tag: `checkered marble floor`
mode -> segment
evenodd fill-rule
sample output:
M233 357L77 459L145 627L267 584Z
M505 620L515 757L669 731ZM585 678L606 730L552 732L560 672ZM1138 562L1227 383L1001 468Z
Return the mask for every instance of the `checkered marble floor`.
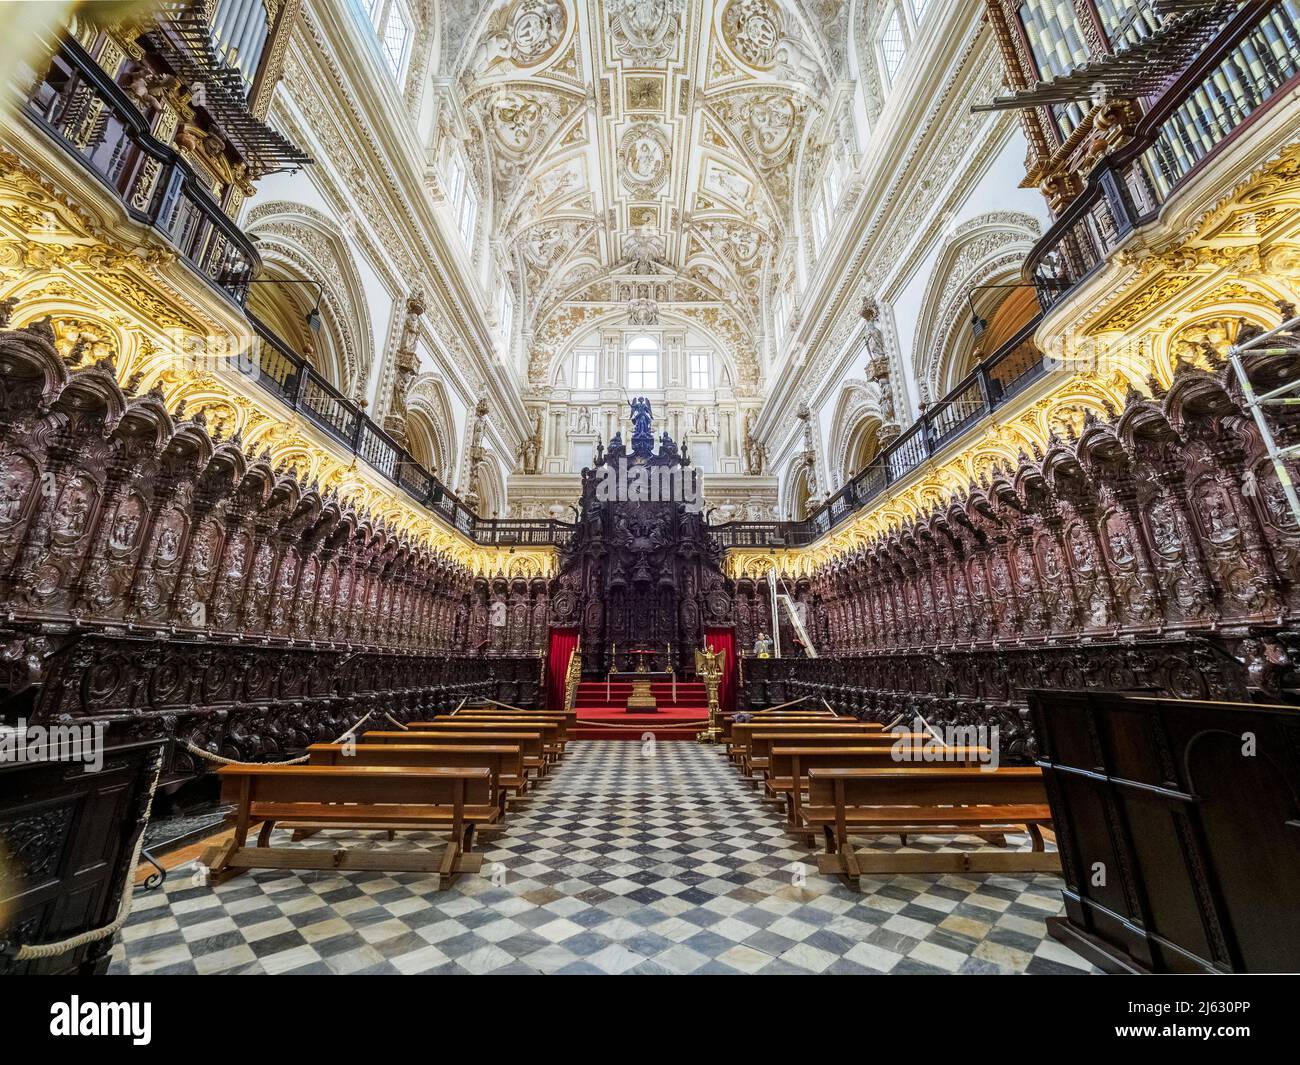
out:
M111 972L122 973L1076 973L1093 971L1085 961L1047 937L1044 918L1061 913L1060 880L1046 875L964 875L863 878L861 894L817 871L815 853L783 833L783 815L742 781L720 750L685 742L589 742L572 742L563 764L510 819L506 832L483 844L483 873L460 876L445 893L425 874L256 870L214 888L196 882L186 867L173 871L162 891L137 893L134 911L114 950ZM441 848L442 840L431 834L407 834L393 844L376 832L350 838L351 845ZM337 845L344 835L331 831L319 845ZM922 839L913 846L943 846L945 841Z

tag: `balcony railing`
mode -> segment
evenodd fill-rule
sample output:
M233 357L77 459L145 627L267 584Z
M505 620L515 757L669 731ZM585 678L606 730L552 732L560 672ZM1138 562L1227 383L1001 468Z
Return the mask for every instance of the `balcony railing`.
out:
M359 407L327 382L308 362L251 313L247 315L255 334L255 358L249 361L248 372L267 391L312 422L390 482L457 531L483 545L540 546L564 544L572 535L573 525L549 520L517 521L479 518L447 487L377 425Z
M1037 285L1042 306L1049 309L1100 267L1133 230L1152 222L1169 198L1240 130L1270 104L1284 97L1300 79L1300 0L1281 0L1260 11L1260 5L1246 5L1149 109L1137 127L1133 141L1093 173L1084 192L1068 206L1025 261L1025 276Z
M936 404L921 415L916 422L820 507L802 521L769 523L735 522L715 526L710 530L719 544L726 548L770 548L806 546L821 538L854 514L876 501L890 486L910 475L930 458L1049 371L1046 361L1033 340L1040 317L1034 318Z
M154 138L142 113L73 38L63 40L45 73L26 100L25 113L115 193L130 216L163 235L191 267L234 302L242 306L246 293L245 280L260 268L260 260L252 243L220 208L186 161L171 147Z
M146 120L125 95L75 40L65 39L25 104L26 114L115 194L132 218L164 235L193 270L243 311L254 333L253 356L240 370L292 410L297 411L446 524L476 542L487 545L542 546L563 544L572 536L573 526L563 522L480 519L452 492L312 367L306 360L246 309L247 282L261 266L255 247L209 195L184 158L152 136Z

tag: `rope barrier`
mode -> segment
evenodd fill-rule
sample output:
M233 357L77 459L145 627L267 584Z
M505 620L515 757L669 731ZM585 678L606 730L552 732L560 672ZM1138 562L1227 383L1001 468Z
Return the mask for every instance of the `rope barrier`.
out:
M280 762L249 762L230 759L210 752L197 746L187 739L184 744L188 751L215 764L236 766L283 765L305 764L309 759L309 754ZM342 742L353 733L376 712L373 709L332 742L336 744Z
M155 794L162 773L163 759L160 753L149 790L144 816L128 869L127 883L123 887L122 898L116 918L109 924L54 943L21 945L13 956L18 961L25 961L52 958L112 936L124 925L131 913L134 895L133 886L130 882L139 863L144 846L147 825L150 818Z

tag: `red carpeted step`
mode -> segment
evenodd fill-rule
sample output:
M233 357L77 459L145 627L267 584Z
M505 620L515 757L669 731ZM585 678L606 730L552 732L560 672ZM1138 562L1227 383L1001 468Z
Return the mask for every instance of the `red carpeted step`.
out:
M647 733L653 734L656 740L694 741L707 722L707 709L702 707L661 706L657 713L628 713L623 705L601 707L578 707L576 724L569 727L568 736L573 739L596 740L641 741Z
M657 742L670 741L684 741L695 742L700 729L697 725L689 728L668 728L647 726L643 728L620 730L591 727L584 728L580 726L570 729L567 735L572 740L631 742L643 742L646 733L652 734Z

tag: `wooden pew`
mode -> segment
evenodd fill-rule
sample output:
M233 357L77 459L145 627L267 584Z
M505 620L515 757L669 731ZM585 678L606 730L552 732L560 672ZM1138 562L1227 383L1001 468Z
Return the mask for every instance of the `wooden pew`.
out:
M557 735L559 747L563 750L567 742L570 722L565 714L559 713L465 710L454 715L435 719L441 723L474 722L485 721L498 722L506 724L525 723L550 723L558 726Z
M375 870L393 872L438 872L440 890L448 887L455 872L479 872L483 856L471 853L475 826L495 823L500 816L492 791L491 772L485 768L299 765L287 766L239 765L220 768L223 799L236 803L234 835L230 841L207 849L201 859L218 882L252 868ZM388 830L449 831L450 841L441 856L423 849L397 850L368 850L269 846L270 833L277 822L290 826L328 827L365 825ZM255 821L263 822L256 846L246 846L249 827Z
M825 710L797 710L791 710L751 712L747 711L733 711L722 714L720 720L724 740L730 738L731 730L735 717L739 714L748 714L751 720L761 721L809 719L837 720L836 716Z
M509 708L495 705L488 706L467 706L449 715L456 717L479 714L514 715L531 716L562 719L571 727L576 725L578 711L574 710Z
M933 740L928 734L908 733L886 733L875 730L845 733L839 730L823 732L810 729L794 732L757 732L750 735L748 763L754 775L760 779L768 775L771 752L775 746L830 747L856 747L869 746L890 753L898 742L912 744Z
M522 796L527 788L528 781L523 760L523 749L518 745L440 745L375 743L333 744L319 743L308 747L309 765L391 765L464 767L469 768L482 767L490 770L501 797L500 808L505 813L505 796Z
M826 712L784 712L762 718L762 722L776 725L806 723L810 725L832 723L840 720ZM733 762L738 762L736 755L736 742L733 728L736 723L743 724L747 722L735 722L734 715L723 718L722 735L728 756ZM760 721L755 717L754 721Z
M733 724L733 741L736 758L744 776L752 776L752 769L749 762L751 736L759 732L774 733L824 732L828 734L842 733L846 735L852 734L881 733L882 727L877 723L864 723L837 720L812 727L806 722L785 722L779 723L749 722Z
M1040 826L1051 822L1041 770L1035 767L982 768L921 766L908 768L809 768L809 797L801 812L806 825L823 828L828 851L819 856L819 871L845 875L855 887L862 874L985 872L1044 872L1060 874L1059 855L1045 852ZM1005 831L1008 826L1025 826L1033 840L1031 852L994 851L914 853L854 852L851 835L950 835Z
M462 720L450 717L431 721L412 722L408 724L409 730L430 733L442 731L471 732L476 731L487 732L508 730L518 732L537 732L542 736L543 749L548 765L558 761L560 757L558 738L560 726L552 722L538 721L523 721L512 718L508 720Z
M802 818L802 795L808 784L808 771L812 768L876 768L906 765L899 762L891 744L865 744L861 738L813 736L782 736L769 749L768 769L764 785L767 796L784 802L787 810L788 829L794 834L807 837L816 835L815 827L805 824ZM953 765L973 765L987 759L991 753L987 747L948 747L943 754ZM761 735L754 737L756 748L766 738Z
M520 747L525 771L532 770L536 777L544 777L547 767L547 761L543 747L543 740L540 731L503 730L494 732L486 732L478 730L459 732L448 730L426 731L371 731L364 733L361 738L362 744L396 744L485 746L508 745Z

